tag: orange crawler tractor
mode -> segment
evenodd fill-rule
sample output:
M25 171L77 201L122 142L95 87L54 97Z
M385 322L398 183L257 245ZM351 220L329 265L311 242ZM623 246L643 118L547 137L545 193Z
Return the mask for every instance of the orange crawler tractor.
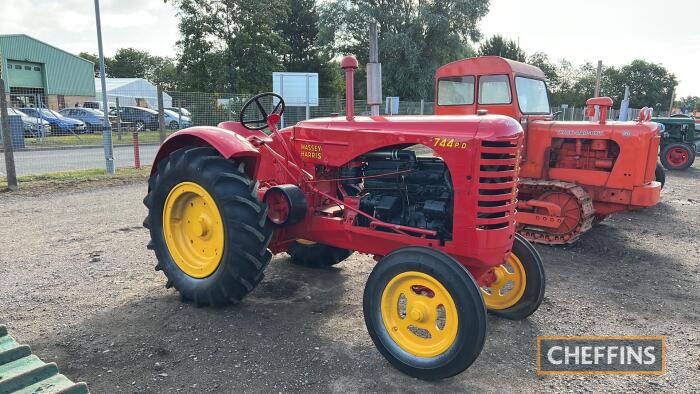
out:
M547 244L566 244L574 241L583 233L612 213L654 206L660 199L661 183L655 181L660 136L658 124L649 121L652 111L644 110L636 122L607 121L607 114L613 103L607 96L588 99L586 113L590 121L556 121L557 114L551 114L544 73L537 67L495 56L462 59L443 66L436 72L436 98L435 113L439 115L468 114L500 114L512 117L521 123L526 135L522 153L516 222L518 231L530 241ZM449 141L435 141L439 145Z

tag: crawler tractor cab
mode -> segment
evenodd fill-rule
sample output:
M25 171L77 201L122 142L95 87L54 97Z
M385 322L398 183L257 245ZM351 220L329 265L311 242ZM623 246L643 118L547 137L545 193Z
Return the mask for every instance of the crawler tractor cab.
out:
M168 287L176 288L184 299L199 305L218 305L239 301L259 284L273 253L288 253L293 263L313 267L328 267L347 259L353 251L372 255L378 262L365 285L363 306L368 333L382 354L398 369L425 380L453 376L468 367L481 352L486 332L486 310L509 319L523 319L538 309L544 294L544 273L539 255L527 241L515 234L516 188L523 134L520 123L501 115L470 116L354 117L353 74L358 64L354 57L345 57L341 63L347 79L346 116L308 120L281 130L276 129L284 109L284 99L273 93L258 94L244 105L238 122L225 122L216 127L194 127L174 133L159 149L144 202L150 211L143 225L150 229L151 247L159 260L155 269L164 271Z
M460 60L441 67L436 72L436 98L435 113L439 115L476 114L480 113L499 114L513 118L521 124L525 132L524 148L521 157L520 179L516 220L519 233L531 241L549 244L561 244L573 242L595 223L616 212L653 206L659 201L661 184L655 181L657 170L656 158L659 148L659 125L650 121L651 110L644 109L638 121L626 122L607 121L607 114L613 104L611 98L601 97L588 99L586 113L591 121L556 121L556 115L551 114L543 72L537 67L495 56L488 56Z

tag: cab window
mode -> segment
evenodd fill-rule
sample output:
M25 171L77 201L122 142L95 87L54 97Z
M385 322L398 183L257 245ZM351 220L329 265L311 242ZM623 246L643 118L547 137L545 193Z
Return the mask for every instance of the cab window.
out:
M479 104L511 104L511 93L508 75L491 75L489 76L483 76L479 78Z
M550 110L545 82L541 80L523 77L515 77L515 83L520 111L525 114L549 114Z
M455 77L444 77L439 79L438 84L438 105L448 106L453 105L469 105L474 103L474 86L475 78L472 76L459 76Z

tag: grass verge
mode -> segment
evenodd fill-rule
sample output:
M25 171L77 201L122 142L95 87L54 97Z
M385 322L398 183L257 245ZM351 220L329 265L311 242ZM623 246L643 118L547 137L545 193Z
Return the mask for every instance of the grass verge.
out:
M114 175L107 174L104 169L93 169L51 173L47 174L22 176L18 177L19 191L35 191L39 189L48 190L68 189L73 187L77 188L81 188L85 185L92 185L101 186L113 184L122 184L134 181L143 181L147 180L150 173L150 166L139 169L131 168L117 168ZM0 177L0 191L6 191L8 186L6 177Z
M28 148L52 147L82 146L89 145L102 146L103 137L100 131L95 134L82 134L78 135L52 136L46 137L42 139L32 138L25 138L25 146ZM139 132L139 141L141 144L156 143L160 142L160 137L158 132ZM120 140L118 133L114 132L112 137L114 145L132 145L132 134L128 132L123 133ZM173 132L169 130L165 132L167 136Z

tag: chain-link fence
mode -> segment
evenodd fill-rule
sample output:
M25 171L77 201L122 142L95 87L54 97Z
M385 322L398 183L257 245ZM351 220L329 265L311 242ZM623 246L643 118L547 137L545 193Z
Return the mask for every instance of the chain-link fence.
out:
M193 126L215 126L224 121L238 121L243 106L250 96L238 94L168 91L162 92L163 110L159 111L156 87L142 80L130 79L108 80L107 89L108 110L103 108L101 91L97 91L96 97L79 100L53 100L40 93L8 94L8 117L17 119L13 132L13 141L15 165L18 176L99 168L104 168L105 162L103 145L104 117L108 117L111 127L114 150L115 168L148 165L154 158L161 140L177 130ZM329 116L334 113L345 115L345 98L320 98L317 105L306 107L287 106L282 120L283 126L290 126L304 119ZM426 101L401 101L395 115L433 114L433 103ZM369 115L369 107L365 101L358 99L355 103L357 115ZM0 145L0 179L5 176L4 151ZM386 105L381 105L380 112L384 115L388 114Z
M215 126L224 121L238 121L243 106L250 96L238 94L168 91L162 92L163 110L159 111L156 87L143 80L129 79L108 83L107 99L109 108L105 111L101 99L101 92L97 92L96 97L73 101L69 103L64 100L52 100L39 94L8 95L8 115L17 119L13 140L15 163L18 176L98 168L104 168L105 161L103 145L104 117L106 112L111 125L115 167L137 167L142 163L147 166L154 158L161 140L177 130L193 126ZM345 113L345 99L341 97L319 99L317 105L305 107L287 106L282 120L283 126L290 126L304 119L330 116L337 113L342 117ZM385 115L429 115L434 113L434 102L422 100L418 101L400 101L397 113L391 113L387 105L380 105L380 114ZM557 120L574 121L585 120L584 108L568 107L554 107L552 113L560 111ZM366 101L356 100L355 105L357 115L369 115L370 109ZM5 156L3 151L0 155L0 179L5 176ZM609 112L609 119L616 120L619 115L618 109ZM630 109L628 118L635 119L640 110ZM273 109L276 102L268 102L267 106Z
M558 114L556 119L566 121L581 121L589 119L585 115L585 107L575 107L561 106L559 107L552 107L551 113ZM619 120L620 110L614 109L609 109L607 120ZM633 120L638 118L641 109L628 109L627 118L629 120ZM654 116L666 116L667 112L654 113Z

